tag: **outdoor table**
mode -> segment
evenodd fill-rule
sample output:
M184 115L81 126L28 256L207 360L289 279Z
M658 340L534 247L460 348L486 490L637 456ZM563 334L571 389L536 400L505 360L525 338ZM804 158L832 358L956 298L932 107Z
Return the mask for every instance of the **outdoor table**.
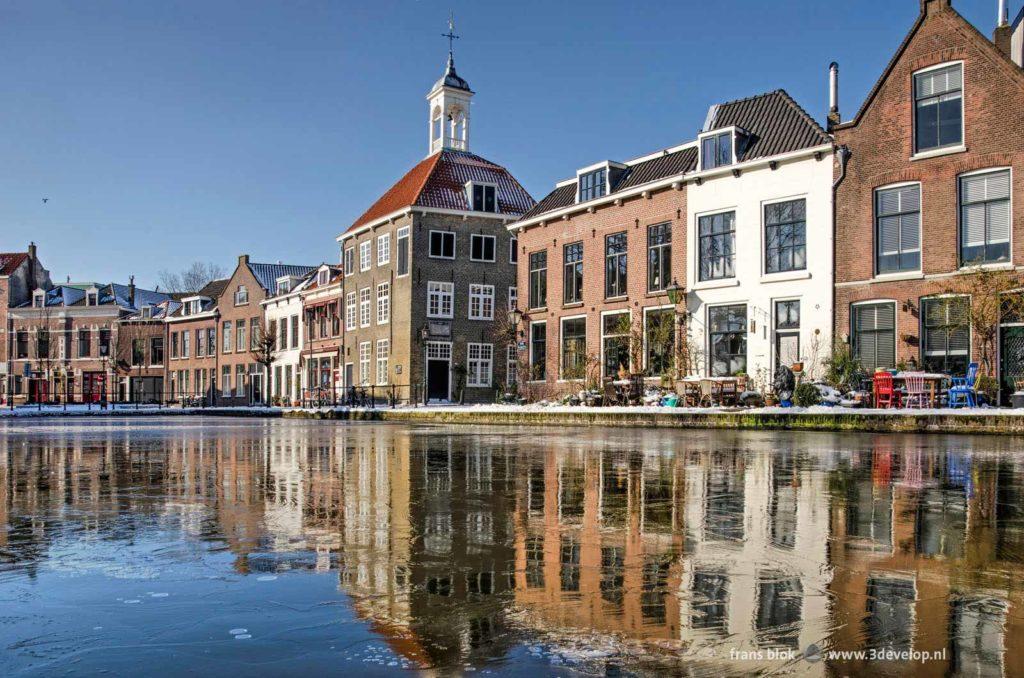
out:
M718 387L718 395L721 396L722 392L722 387L726 384L734 384L737 396L739 395L739 378L734 376L721 376L703 377L690 375L680 380L683 384L694 384L698 385L698 389L701 382L708 381L715 383ZM698 399L700 396L699 389L698 391Z
M937 399L936 397L944 380L949 379L948 375L940 373L914 372L910 371L901 371L893 375L894 387L899 384L905 385L905 381L908 374L916 374L922 376L924 379L929 391L929 404L934 407ZM872 378L872 403L877 403L877 393L874 381Z

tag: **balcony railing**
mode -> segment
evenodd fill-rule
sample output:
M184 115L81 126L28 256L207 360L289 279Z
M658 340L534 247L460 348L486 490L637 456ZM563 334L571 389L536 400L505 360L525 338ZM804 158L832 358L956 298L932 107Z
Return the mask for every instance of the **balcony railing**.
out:
M466 150L467 146L466 140L448 137L443 140L443 148L446 148L456 150ZM435 139L432 143L431 151L435 152L442 149L442 139Z

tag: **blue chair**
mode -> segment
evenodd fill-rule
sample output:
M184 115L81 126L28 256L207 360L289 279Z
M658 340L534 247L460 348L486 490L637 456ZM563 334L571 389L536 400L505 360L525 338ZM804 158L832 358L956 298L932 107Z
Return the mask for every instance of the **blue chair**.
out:
M977 401L975 387L979 365L975 362L971 362L968 367L967 373L966 377L953 377L951 386L948 391L949 401L949 406L953 408L961 406L977 407Z

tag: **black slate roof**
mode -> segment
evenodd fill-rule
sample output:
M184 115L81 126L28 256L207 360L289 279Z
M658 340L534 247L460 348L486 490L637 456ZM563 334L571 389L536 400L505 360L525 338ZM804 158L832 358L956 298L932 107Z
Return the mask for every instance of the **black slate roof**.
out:
M831 139L825 130L782 89L771 92L718 105L705 132L731 126L739 127L749 133L739 161L745 161L772 156L830 143Z

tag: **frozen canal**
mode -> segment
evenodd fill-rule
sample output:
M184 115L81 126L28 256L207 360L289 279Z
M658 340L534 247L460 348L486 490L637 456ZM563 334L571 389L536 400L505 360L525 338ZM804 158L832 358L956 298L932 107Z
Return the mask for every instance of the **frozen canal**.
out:
M1024 440L1003 438L605 429L459 428L282 420L144 418L124 420L29 420L0 422L0 675L171 675L382 675L400 672L554 675L689 673L714 676L770 672L804 675L1024 675Z

